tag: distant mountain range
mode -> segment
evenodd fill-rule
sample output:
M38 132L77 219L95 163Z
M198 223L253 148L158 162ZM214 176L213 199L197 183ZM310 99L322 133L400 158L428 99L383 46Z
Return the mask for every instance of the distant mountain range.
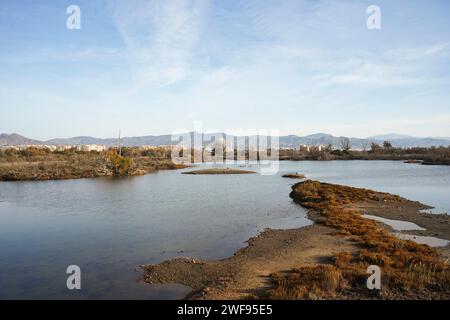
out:
M357 149L361 149L363 145L373 142L381 144L386 140L390 141L394 147L420 147L443 146L450 146L450 138L439 138L433 137L425 138L394 134L384 134L363 139L359 138L349 137L352 148ZM104 139L87 136L82 136L70 138L63 138L41 141L27 138L17 134L0 134L0 146L29 145L76 145L97 144L109 146L117 145L119 139L115 138L108 138ZM331 144L335 147L340 147L342 138L323 133L318 133L305 136L290 135L286 136L280 136L279 143L281 147L297 147L302 144L305 145L326 145ZM171 135L157 135L159 136L147 135L149 136L129 137L125 137L121 139L122 146L139 146L148 145L157 146L174 144L171 139ZM205 140L210 140L210 137L218 134L205 134ZM231 137L227 135L227 139Z
M42 141L35 140L27 138L17 134L0 134L0 146L4 146L23 145L29 145L42 144Z

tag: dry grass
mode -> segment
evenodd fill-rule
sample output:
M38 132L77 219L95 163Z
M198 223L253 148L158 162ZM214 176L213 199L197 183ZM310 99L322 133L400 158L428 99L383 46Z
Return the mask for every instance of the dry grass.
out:
M288 274L278 273L270 275L276 284L276 289L272 290L270 296L273 299L318 299L324 297L335 297L338 290L344 287L344 280L341 272L336 267L329 265L320 265L316 266L304 266L292 269Z
M17 151L13 150L3 151L0 152L0 181L43 180L65 179L90 178L104 176L128 176L141 175L163 169L169 169L184 168L185 166L176 165L168 158L162 158L157 155L142 156L140 152L131 153L134 149L130 148L126 149L128 156L120 156L113 150L101 152L79 152L72 150L64 152L52 152L44 150L31 148L25 150Z
M450 298L450 269L446 262L442 262L437 251L428 246L405 240L400 240L382 228L374 221L363 218L358 210L348 208L352 203L367 201L379 201L385 203L400 203L408 201L398 196L362 189L323 183L308 180L294 185L291 197L303 206L315 211L322 217L321 223L336 228L339 234L347 236L358 243L361 247L358 254L341 253L333 257L334 267L342 276L346 287L341 285L328 287L327 275L315 276L316 272L328 272L335 269L326 269L322 266L316 270L312 267L293 269L287 276L273 275L277 287L269 293L271 297L290 299L296 297L305 297L306 288L319 288L320 290L313 289L314 293L318 292L320 297L331 298L335 297L337 292L346 289L344 294L372 297L365 284L368 276L366 272L368 265L378 265L382 270L382 293L386 296L397 298L414 298L418 297L433 298ZM321 285L335 290L322 290ZM317 284L317 281L324 281L324 284Z

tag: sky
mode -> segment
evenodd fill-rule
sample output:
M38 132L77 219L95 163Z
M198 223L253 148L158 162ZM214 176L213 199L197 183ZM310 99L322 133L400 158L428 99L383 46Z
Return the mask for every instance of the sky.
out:
M79 136L114 137L120 129L125 136L169 134L181 130L193 130L194 122L201 122L205 131L278 129L281 134L303 135L322 132L338 135L361 137L393 132L407 135L450 137L450 2L446 0L419 1L337 0L175 0L154 1L134 0L69 0L20 0L14 1L0 0L0 132L21 134L36 139ZM81 13L81 29L68 30L66 22L70 15L66 11L69 5L78 5ZM370 4L380 7L381 29L369 30L366 23L370 15L366 11Z

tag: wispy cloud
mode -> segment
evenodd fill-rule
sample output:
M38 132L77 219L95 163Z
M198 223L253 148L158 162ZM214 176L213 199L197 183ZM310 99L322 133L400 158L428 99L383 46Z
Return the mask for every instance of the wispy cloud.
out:
M64 48L48 47L32 50L28 50L20 52L15 52L15 55L10 54L0 53L0 64L29 64L52 63L54 64L59 63L82 62L95 62L116 61L124 59L126 57L122 49L113 47L95 47L73 48L68 47Z
M444 54L448 56L450 47L450 42L445 42L443 43L437 43L430 46L425 47L413 48L408 48L392 49L387 51L383 54L383 58L387 60L396 61L406 61L411 62L426 58L432 56L441 55L439 54Z
M450 127L450 113L443 113L443 114L392 120L390 121L383 120L369 121L364 121L357 123L345 124L347 123L337 124L330 124L328 123L322 126L305 124L299 134L314 133L322 130L337 135L347 135L350 130L355 137L367 137L388 132L394 128L396 132L400 132L406 134L414 136L431 137L448 137L448 127Z
M157 1L117 2L113 4L115 22L121 34L125 44L128 57L134 73L135 79L139 85L148 85L163 86L173 84L186 79L192 70L192 53L197 43L208 8L206 0L168 0L166 1Z
M350 84L379 86L415 85L433 81L438 81L438 78L430 78L430 74L426 70L430 61L434 61L436 56L449 54L449 43L438 43L428 47L410 48L398 48L387 50L379 55L372 54L368 52L358 59L352 58L347 61L352 63L347 63L347 70L342 70L342 67L336 67L334 72L323 75L323 85L332 85L337 84L346 85ZM448 81L448 79L443 80Z

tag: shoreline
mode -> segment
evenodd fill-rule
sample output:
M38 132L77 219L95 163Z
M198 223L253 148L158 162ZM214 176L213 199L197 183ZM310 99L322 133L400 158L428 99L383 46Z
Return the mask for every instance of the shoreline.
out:
M0 182L23 181L46 181L61 180L84 179L103 177L127 177L140 176L156 172L162 170L172 170L183 169L193 167L197 164L208 164L208 162L192 163L188 165L184 164L174 164L171 160L167 159L162 160L149 158L143 160L143 164L139 163L143 159L138 159L138 164L133 167L131 172L124 174L116 174L104 163L92 165L81 164L81 167L77 162L63 161L31 161L9 162L0 162ZM333 159L326 160L314 159L301 159L283 158L278 161L292 161L296 162L309 161L317 161L321 162L326 161L390 161L401 162L409 164L402 159L385 159L381 158L367 159L363 158ZM244 172L215 172L197 173L195 169L193 172L183 172L183 174L211 174L247 174L256 172L240 170ZM450 163L437 162L429 163L425 161L421 161L420 163L410 162L412 164L438 166L448 166Z
M430 215L419 211L430 207L420 203L385 193L364 189L313 182L320 193L324 190L332 190L338 197L343 196L333 209L338 209L339 214L334 216L324 211L332 209L331 205L321 206L329 200L298 197L303 190L305 181L294 185L290 196L298 203L308 209L308 218L314 221L313 225L296 229L278 230L268 229L247 241L248 246L235 252L233 256L219 260L202 260L190 257L182 257L143 267L142 281L148 283L179 283L192 288L192 292L185 297L189 299L374 299L448 299L450 295L448 290L435 289L428 282L417 288L407 279L402 279L399 275L408 271L408 267L391 264L381 267L388 270L391 279L389 286L375 295L365 287L366 274L357 263L381 264L392 259L399 265L395 255L405 252L414 255L418 262L425 260L443 269L442 275L450 276L447 265L442 262L450 257L450 246L439 248L432 248L394 237L392 228L380 222L370 221L353 213L358 212L391 219L410 221L426 229L421 231L409 231L405 234L435 236L450 241L450 217L446 215ZM325 274L338 274L339 281L330 288L322 289L323 283L308 283ZM358 226L342 224L340 212ZM367 228L367 234L377 236L367 240L364 234L358 234L358 228ZM386 247L386 257L380 257L379 248L381 244ZM392 249L390 245L402 247L400 251ZM320 269L321 274L310 275ZM447 286L450 277L443 280ZM376 242L368 246L368 240ZM415 288L404 290L411 285Z
M411 164L431 166L450 166L450 160L438 161L430 161L419 159L400 158L390 157L385 158L381 157L377 158L368 158L362 157L344 158L322 159L299 158L299 159L287 157L278 159L281 161L292 161L297 162L310 161L314 162L341 161L389 161L402 162L406 164Z

